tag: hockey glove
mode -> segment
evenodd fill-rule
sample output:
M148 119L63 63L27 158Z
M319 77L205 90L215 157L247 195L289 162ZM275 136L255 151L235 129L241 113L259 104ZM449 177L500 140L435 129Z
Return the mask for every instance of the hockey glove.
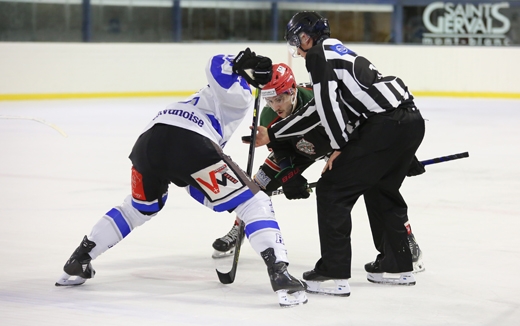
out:
M256 88L261 88L271 81L272 75L272 62L270 58L261 56L257 56L254 52L251 52L250 48L246 48L246 50L240 52L235 58L233 62L233 72L245 78L247 82Z
M281 180L282 184L282 188L287 199L293 200L294 199L307 199L310 195L310 190L306 178L302 176L299 168L298 167L294 169L289 168L282 171L277 175L277 179Z
M414 158L411 163L408 171L407 174L408 177L415 176L425 173L425 169L423 164L418 160L416 156L414 156Z

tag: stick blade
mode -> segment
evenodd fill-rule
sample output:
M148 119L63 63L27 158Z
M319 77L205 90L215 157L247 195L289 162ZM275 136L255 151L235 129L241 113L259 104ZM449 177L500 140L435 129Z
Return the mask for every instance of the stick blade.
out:
M216 270L219 280L222 284L232 284L234 281L236 273L236 268L235 270L231 270L231 271L227 273L223 273L217 270Z
M243 221L241 221L239 231L237 237L237 242L235 248L235 252L233 257L233 262L229 272L225 273L221 272L217 269L216 270L219 281L223 284L230 284L234 282L237 270L239 257L242 243L245 236L245 226Z

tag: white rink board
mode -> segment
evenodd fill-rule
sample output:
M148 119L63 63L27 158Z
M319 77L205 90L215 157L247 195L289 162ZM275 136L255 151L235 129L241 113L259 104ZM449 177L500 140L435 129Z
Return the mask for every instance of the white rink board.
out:
M299 82L309 81L303 58L294 59L289 56L286 43L181 43L159 44L122 43L116 44L90 43L26 43L0 42L0 95L20 94L105 93L195 91L207 83L200 72L211 56L218 53L235 54L249 46L257 54L269 56L274 63L285 62L292 67ZM520 74L520 47L409 46L353 44L345 44L354 51L368 58L382 74L401 77L412 92L513 93L520 98L520 83L516 80Z

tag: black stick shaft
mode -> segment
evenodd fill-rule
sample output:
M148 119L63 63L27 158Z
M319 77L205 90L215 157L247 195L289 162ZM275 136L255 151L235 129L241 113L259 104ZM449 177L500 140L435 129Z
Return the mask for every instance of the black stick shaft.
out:
M249 147L249 151L246 174L247 173L251 178L252 174L252 170L254 161L255 147L257 133L258 121L259 110L260 100L260 90L257 90L257 92L254 105L253 116L251 135L251 142Z
M460 153L431 159L422 161L420 162L424 165L427 165L439 163L453 160L469 157L469 153L467 152L462 152L464 153Z
M454 154L446 156L421 161L419 162L424 165L428 165L449 161L464 158L469 157L469 153L468 152L464 152L462 153ZM283 194L283 189L279 189L275 190L267 194L270 196L276 195ZM318 182L313 182L309 184L308 183L308 188L312 188L316 187L317 183Z
M216 271L219 279L222 284L230 284L234 282L238 266L238 262L239 258L241 245L245 236L245 223L240 219L239 229L233 260L233 264L230 271L227 273L223 273L217 270ZM252 174L252 170L254 162L255 146L260 102L260 89L256 89L256 94L253 113L253 117L251 135L251 140L249 150L248 160L247 165L246 172L250 177Z

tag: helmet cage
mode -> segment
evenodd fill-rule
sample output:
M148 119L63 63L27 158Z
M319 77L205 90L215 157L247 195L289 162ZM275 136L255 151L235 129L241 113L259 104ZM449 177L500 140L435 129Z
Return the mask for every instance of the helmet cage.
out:
M264 98L266 101L267 106L268 106L274 110L277 106L283 105L287 102L289 102L292 106L294 105L295 97L295 92L292 88L288 90L272 97L266 96Z

